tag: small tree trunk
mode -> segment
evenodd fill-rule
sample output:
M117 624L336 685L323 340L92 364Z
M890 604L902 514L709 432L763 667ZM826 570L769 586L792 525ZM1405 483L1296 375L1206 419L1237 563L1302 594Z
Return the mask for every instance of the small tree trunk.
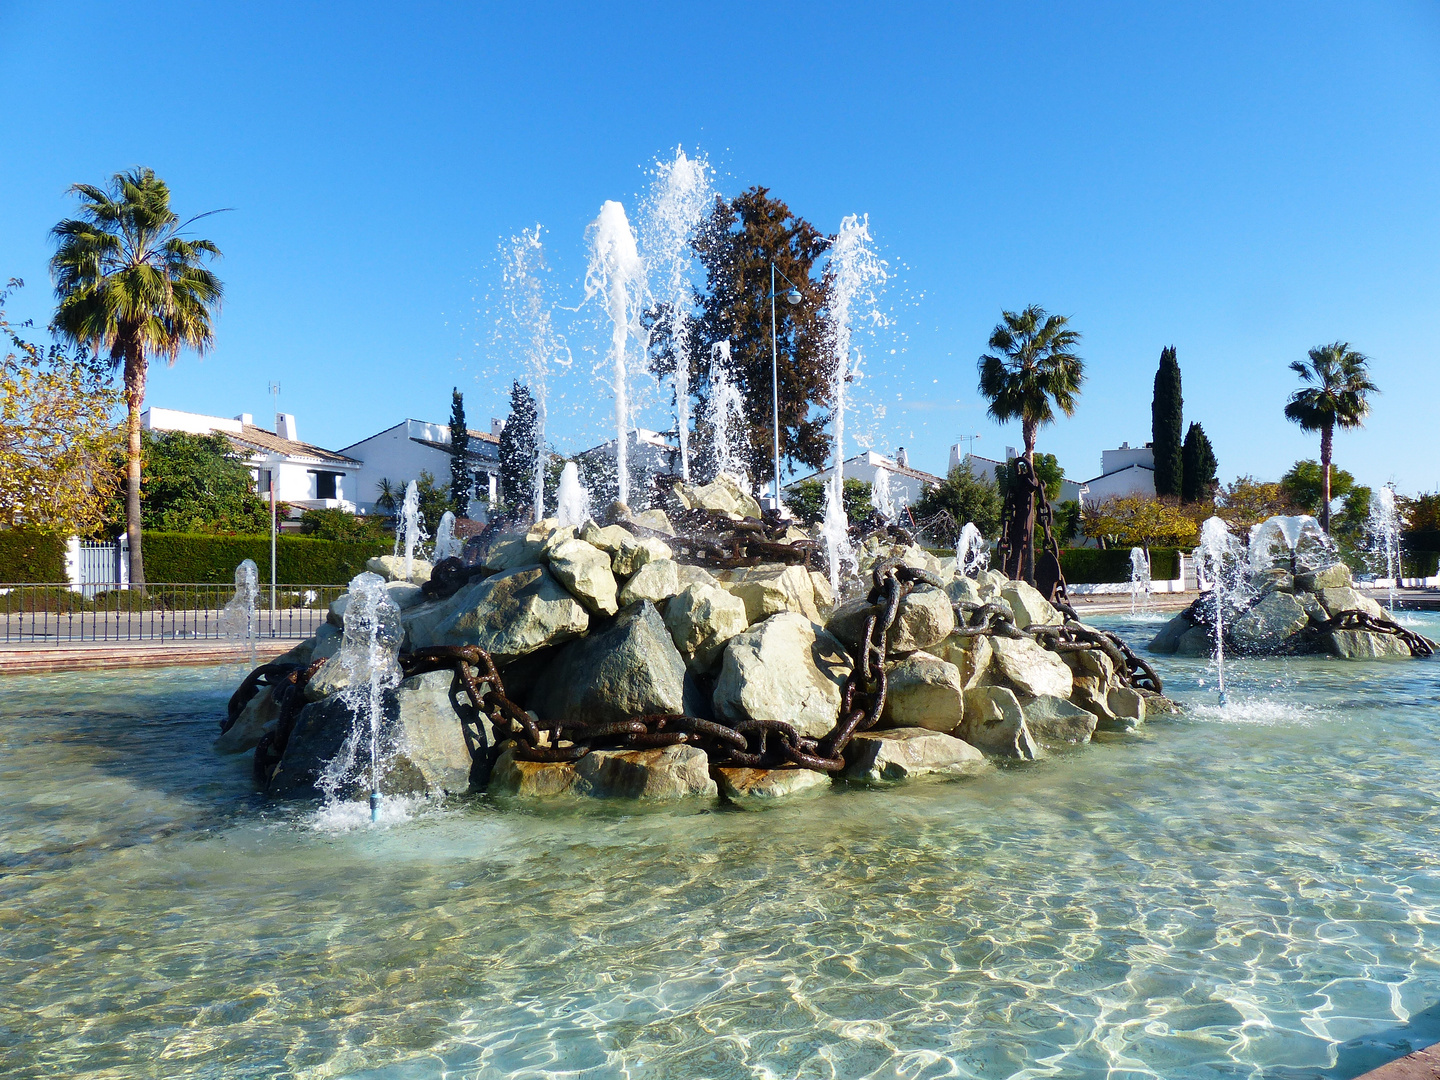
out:
M1322 495L1320 511L1320 524L1323 531L1328 534L1330 529L1331 476L1333 443L1333 425L1327 424L1322 430L1321 444L1322 482Z
M135 344L126 351L124 370L125 397L128 411L127 420L126 530L129 547L130 587L143 592L146 583L144 574L141 529L141 414L146 388L146 362L142 348Z

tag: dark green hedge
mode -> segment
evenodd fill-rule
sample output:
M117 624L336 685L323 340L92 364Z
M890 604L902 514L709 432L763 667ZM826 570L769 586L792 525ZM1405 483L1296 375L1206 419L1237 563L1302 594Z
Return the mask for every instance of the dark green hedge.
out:
M1069 548L1061 551L1061 566L1068 584L1097 584L1129 582L1131 578L1130 549ZM1178 550L1153 548L1151 554L1152 580L1172 580L1179 577Z
M232 536L154 532L143 534L143 548L146 578L153 583L199 582L233 582L236 566L247 557L255 561L262 584L270 580L270 540L268 536ZM393 552L393 542L379 541L350 542L322 540L282 535L277 540L277 581L283 584L342 585L361 572L368 557Z
M66 541L60 536L32 529L20 528L0 531L0 582L12 583L35 582L66 582L65 559Z
M1401 576L1410 577L1424 577L1435 576L1440 565L1440 551L1428 550L1430 551L1404 551L1402 555L1403 570Z

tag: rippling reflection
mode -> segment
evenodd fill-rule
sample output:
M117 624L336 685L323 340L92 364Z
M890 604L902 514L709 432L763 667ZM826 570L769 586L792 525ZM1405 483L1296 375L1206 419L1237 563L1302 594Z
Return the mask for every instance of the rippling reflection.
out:
M378 828L309 806L269 807L250 792L248 759L216 760L208 748L230 687L216 669L5 678L0 709L0 1074L17 1077L944 1077L1347 1077L1440 1036L1435 850L1437 663L1341 664L1321 660L1241 661L1229 672L1232 706L1214 708L1212 673L1200 662L1159 657L1161 673L1193 714L1029 766L881 792L849 789L760 813L605 804L547 810L476 799L399 804ZM1154 623L1116 621L1133 641L1153 633Z

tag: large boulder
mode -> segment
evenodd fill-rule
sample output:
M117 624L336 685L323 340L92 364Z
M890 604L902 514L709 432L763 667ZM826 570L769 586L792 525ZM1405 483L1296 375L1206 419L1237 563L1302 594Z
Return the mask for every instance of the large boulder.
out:
M1401 639L1393 635L1362 631L1332 630L1325 635L1327 651L1339 658L1353 660L1362 660L1410 658L1412 653Z
M283 798L307 798L321 795L320 780L326 769L340 754L355 722L355 715L350 704L343 695L334 694L306 705L297 716L281 760L269 780L267 791L271 796ZM386 691L384 698L385 711L393 714L394 704L393 692ZM346 795L355 795L356 791L347 791Z
M583 540L573 539L558 544L550 552L550 569L556 579L592 613L612 616L618 610L617 585L612 569L612 557L604 551Z
M1332 588L1350 588L1353 583L1351 572L1348 566L1341 561L1331 566L1315 571L1299 573L1294 579L1295 589L1311 593Z
M960 775L977 772L986 768L985 757L980 751L959 738L924 728L898 728L857 734L845 748L846 767L844 774L847 778L872 782L893 781L931 774Z
M1388 618L1388 615L1379 603L1349 587L1329 587L1317 591L1316 596L1329 617L1333 618L1344 611L1353 610L1360 611L1375 618Z
M1068 698L1072 690L1073 675L1069 667L1058 654L1045 649L1029 637L1014 639L995 637L991 641L994 657L990 669L990 677L1029 697L1050 696Z
M994 654L991 636L982 634L970 635L953 634L943 645L943 654L959 671L963 690L968 690L987 681Z
M327 659L306 683L302 691L303 698L308 702L317 702L346 689L350 684L350 673L341 662L338 652Z
M681 591L676 563L672 559L663 558L645 563L633 574L620 591L618 602L623 607L645 600L658 605Z
M1097 725L1097 717L1066 699L1047 695L1031 699L1021 705L1026 725L1032 736L1043 746L1079 745L1088 742Z
M1159 654L1173 655L1177 650L1178 644L1182 636L1195 626L1183 612L1172 617L1152 639L1148 646L1149 651Z
M946 639L955 629L954 611L949 597L943 590L927 585L919 585L903 597L898 605L895 623L891 629L887 644L889 653L903 653L930 649Z
M966 691L961 734L965 741L989 754L1032 760L1040 757L1040 749L1027 727L1022 709L1013 691L1004 687L982 686Z
M1069 699L1070 703L1090 713L1096 720L1096 730L1111 732L1118 731L1127 731L1135 726L1133 722L1118 716L1111 708L1109 702L1109 688L1105 682L1093 676L1082 676L1076 675L1072 691Z
M817 571L812 570L807 572L811 582L814 602L821 614L827 616L834 607L835 597L828 576Z
M528 705L545 719L599 723L663 713L706 715L708 709L654 604L643 601L623 609L607 627L562 647L529 694Z
M1001 595L1011 607L1016 626L1023 629L1033 625L1059 625L1064 623L1064 616L1044 598L1040 592L1025 581L1008 581L1001 591Z
M826 631L840 641L853 652L858 653L866 622L871 614L880 615L883 609L878 605L870 604L863 596L842 602L835 607L825 624Z
M789 796L821 794L831 786L830 774L802 768L769 769L721 766L713 770L721 792L731 803L748 808L759 807Z
M821 617L815 603L815 591L808 572L800 565L755 567L738 574L724 587L744 603L749 623L760 622L772 615L786 611L796 612L812 622L821 622Z
M825 630L794 612L780 613L733 637L725 647L724 660L713 698L717 716L733 723L749 718L787 722L803 735L821 737L833 728L839 713L842 685L850 674L851 660L840 643Z
M745 517L761 518L761 509L757 501L749 494L728 474L722 472L710 484L699 486L680 485L678 493L688 508L698 508Z
M500 667L542 648L562 644L586 633L590 618L585 608L541 565L519 568L463 587L450 598L402 614L410 649L445 644L476 644L490 653Z
M1265 596L1230 627L1231 638L1241 651L1255 653L1272 651L1307 625L1309 618L1304 608L1290 592L1273 591Z
M1176 642L1175 655L1199 658L1208 657L1214 654L1215 647L1209 626L1196 624L1182 634Z
M748 623L743 602L717 585L691 584L680 590L666 606L665 622L674 643L693 671L702 672L710 670L719 659L727 642L736 635L746 630Z
M665 512L657 508L634 512L631 520L637 525L671 536L676 534L673 526Z
M456 794L484 784L486 768L495 739L489 718L475 710L458 675L453 670L438 670L405 679L395 692L398 751L387 790Z
M713 587L722 587L720 581L705 568L687 563L677 563L677 572L682 588L692 584L701 584Z
M1147 697L1134 688L1123 686L1115 686L1110 688L1107 695L1107 704L1110 710L1122 723L1127 729L1137 727L1145 722L1147 714Z
M409 577L405 573L405 556L381 555L367 560L365 569L382 577L387 581L407 581L416 586L425 584L431 576L432 567L429 562L418 557L412 557Z
M643 750L597 750L585 755L575 764L575 771L584 794L594 797L615 797L654 800L669 800L697 796L714 798L718 793L717 782L711 777L707 755L698 747L680 744L662 748Z
M250 700L232 725L220 735L212 747L217 753L228 754L239 753L254 749L264 734L274 730L280 714L280 706L275 699L273 687L265 686Z
M887 726L898 728L922 728L949 733L960 725L963 714L963 688L960 670L955 665L925 652L915 652L889 668L887 675L887 694L882 719Z
M499 537L492 542L483 560L484 568L494 572L501 572L540 563L543 557L544 543L539 537L519 534L512 534Z
M515 759L513 748L505 748L496 758L486 790L492 794L522 797L553 797L570 794L584 794L584 789L573 762L532 762Z

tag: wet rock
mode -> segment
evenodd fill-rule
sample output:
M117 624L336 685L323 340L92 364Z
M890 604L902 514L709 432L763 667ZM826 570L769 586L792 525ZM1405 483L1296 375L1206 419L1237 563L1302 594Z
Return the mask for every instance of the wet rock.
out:
M547 533L542 543L541 550L541 558L548 563L554 550L565 542L577 539L577 529L574 525L556 528Z
M1096 649L1087 650L1058 654L1071 670L1076 678L1086 677L1098 680L1100 686L1107 687L1114 683L1116 679L1114 664L1108 655Z
M632 520L638 525L672 536L676 534L674 527L663 510L657 508L641 511L632 515Z
M1107 704L1111 712L1124 724L1130 728L1137 727L1145 722L1147 711L1147 699L1133 688L1122 686L1111 687L1107 695Z
M1029 700L1021 706L1027 727L1033 738L1044 746L1079 745L1088 742L1097 725L1097 719L1093 714L1063 698L1046 695Z
M532 566L509 571L463 587L450 598L401 615L412 649L439 644L474 644L488 651L502 667L529 653L579 637L589 628L589 616L585 608L542 566Z
M343 617L350 600L350 596L347 592L342 594L329 604L327 610L327 623L333 627L343 630Z
M1388 614L1376 601L1349 587L1329 587L1318 591L1316 595L1320 603L1328 615L1332 618L1344 611L1357 610L1376 618L1388 618Z
M991 641L994 656L989 675L1029 697L1051 696L1069 698L1073 685L1073 673L1059 655L1043 648L1030 638L1013 639L994 637Z
M368 572L376 573L387 581L406 581L417 586L422 585L430 579L432 567L430 563L418 557L414 557L411 562L411 569L408 579L405 574L405 556L382 555L368 559L365 568Z
M964 718L961 728L962 738L973 746L993 755L1034 760L1040 756L1040 750L1028 729L1020 704L1013 691L1004 687L983 686L965 691Z
M1239 649L1248 652L1266 652L1274 650L1293 634L1304 628L1309 619L1303 607L1292 594L1278 591L1267 595L1236 621L1231 628L1230 635Z
M726 473L720 473L711 484L699 486L680 485L681 500L690 508L699 508L733 514L742 517L761 518L761 509L757 501L740 487L738 483Z
M1134 725L1116 715L1109 705L1109 689L1106 683L1095 677L1077 675L1074 680L1073 688L1069 699L1072 704L1087 711L1096 718L1096 729L1103 731L1121 731L1130 730Z
M387 583L386 589L389 597L399 610L403 611L417 606L425 602L425 596L420 586L411 582L393 581Z
M279 717L280 708L274 697L273 687L263 687L247 704L231 727L221 734L213 745L213 749L219 754L231 754L244 752L255 748L264 734L273 730Z
M834 605L834 595L828 577L824 574L812 570L807 572L812 586L813 601L822 615L828 615Z
M866 621L871 613L880 614L881 608L877 605L869 604L863 596L843 602L835 607L825 625L826 631L840 641L853 652L858 652Z
M668 557L645 563L630 578L620 591L618 603L623 607L645 599L657 605L681 591L676 563Z
M698 584L721 588L721 584L717 578L704 568L695 565L684 563L677 563L677 572L682 588L689 585Z
M819 622L821 617L814 601L814 587L806 570L799 565L783 566L770 565L753 568L738 575L724 587L744 603L748 622L752 624L784 611L796 612L812 622Z
M529 694L528 705L544 718L599 723L659 713L706 715L705 703L655 606L646 600L624 608L611 624L561 648Z
M770 803L778 799L796 795L821 794L832 786L829 774L798 768L767 769L735 767L718 767L713 770L722 794L730 801L740 806L753 807Z
M494 735L489 718L475 711L458 676L451 670L437 670L404 680L396 691L398 753L389 790L407 790L411 793L465 793L474 782L483 788L489 754L494 745Z
M637 538L633 547L627 549L613 557L613 569L617 575L623 577L637 572L651 562L673 560L673 551L670 546L657 538L649 537Z
M775 615L732 638L725 648L722 670L713 695L717 716L732 723L748 718L785 721L804 735L821 737L834 726L839 712L841 686L850 673L851 661L838 640L799 614L788 612Z
M682 744L647 750L597 750L585 755L575 765L579 786L583 784L583 793L593 797L668 800L700 796L714 798L718 793L717 784L710 774L707 754L697 747Z
M946 657L959 671L963 690L967 690L986 682L994 654L991 636L977 635L970 636L952 635L945 643L944 652Z
M963 714L963 688L960 671L955 665L925 652L916 652L891 667L887 673L887 695L882 719L887 726L898 728L922 728L949 733L960 725Z
M307 668L312 661L317 638L311 637L300 642L284 653L274 659L274 663L293 663ZM321 624L321 628L334 632L334 628L327 622Z
M338 652L332 656L309 678L301 694L307 702L317 702L347 688L350 683L349 674L339 661Z
M538 797L553 797L571 794L584 794L576 788L582 786L574 762L530 762L515 759L512 748L506 748L497 757L486 789L489 793L527 798Z
M955 628L955 620L950 598L943 590L927 585L919 585L902 598L898 606L896 620L888 639L888 651L895 653L905 653L932 648L947 638Z
M1410 649L1396 636L1365 631L1334 630L1327 633L1325 642L1328 652L1342 659L1363 660L1411 658Z
M1146 716L1169 715L1179 715L1184 712L1183 708L1176 702L1156 692L1144 689L1137 689L1136 693L1146 700Z
M946 587L947 594L954 602L975 604L979 605L985 603L978 583L974 580L963 575L955 575Z
M1032 625L1059 625L1064 623L1064 616L1044 598L1038 590L1024 581L1009 581L1001 590L1001 595L1010 606L1017 627L1024 629Z
M959 738L924 728L898 728L857 734L845 748L846 768L843 775L850 779L873 782L902 780L930 774L960 775L982 771L986 766L984 755L977 749Z
M1177 650L1181 637L1193 628L1194 624L1182 613L1175 616L1167 622L1149 643L1148 648L1150 652L1166 655L1173 655Z
M483 560L483 564L486 569L497 572L535 565L541 562L544 543L538 538L533 538L527 535L514 534L498 537L491 545Z
M1214 652L1214 644L1211 638L1210 629L1202 625L1194 625L1179 637L1176 643L1175 655L1191 657L1210 657Z
M351 708L343 696L336 694L306 705L297 717L281 761L270 779L267 790L271 796L285 798L307 798L321 794L318 783L328 764L337 757L350 734L353 720ZM393 709L393 693L387 693L389 707Z
M743 602L716 585L692 584L684 587L668 603L665 614L665 622L675 646L685 657L690 668L698 673L710 670L719 659L727 642L736 635L746 630L748 623Z
M1332 566L1316 571L1299 573L1294 580L1296 589L1312 593L1327 589L1352 587L1353 581L1349 567L1343 563L1337 563Z
M613 573L611 556L588 542L576 539L563 542L550 551L550 569L556 579L592 613L603 615L613 615L618 611L617 584Z

